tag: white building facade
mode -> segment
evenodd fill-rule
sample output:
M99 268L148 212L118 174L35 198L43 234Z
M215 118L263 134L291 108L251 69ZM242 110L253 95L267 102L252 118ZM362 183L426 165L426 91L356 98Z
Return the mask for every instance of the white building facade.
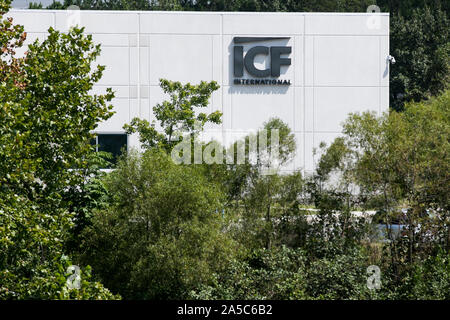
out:
M124 132L123 125L136 116L153 122L152 107L166 98L159 86L159 78L194 84L204 81L216 80L221 88L213 94L207 112L219 111L223 112L222 125L207 125L207 133L226 143L262 126L270 117L278 117L288 124L295 134L298 149L295 158L286 170L300 169L309 172L313 171L315 159L312 151L323 141L329 144L342 131L341 124L351 112L373 111L379 114L388 111L389 93L389 14L317 13L265 13L100 11L12 10L7 14L13 17L15 23L23 24L28 34L27 42L45 38L49 27L66 32L71 24L80 24L103 47L98 63L107 66L104 75L95 88L95 93L102 93L110 86L117 94L113 101L115 116L98 126L98 134L120 134ZM138 146L137 136L126 137L129 147Z

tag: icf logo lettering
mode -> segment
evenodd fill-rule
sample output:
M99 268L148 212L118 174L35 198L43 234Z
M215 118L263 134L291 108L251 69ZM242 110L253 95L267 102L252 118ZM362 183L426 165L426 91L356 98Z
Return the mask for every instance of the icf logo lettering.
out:
M292 48L289 46L268 46L256 45L252 47L244 54L244 46L241 44L248 43L276 40L291 39L288 37L234 37L233 42L234 42L233 57L234 61L233 66L233 70L234 77L239 78L244 77L244 67L247 72L250 75L257 78L272 77L272 79L267 79L248 82L249 79L235 79L234 84L276 84L289 85L291 80L275 80L280 77L281 70L281 66L291 66L291 59L287 56L292 52ZM259 55L269 56L270 65L264 69L258 69L255 65L255 57Z

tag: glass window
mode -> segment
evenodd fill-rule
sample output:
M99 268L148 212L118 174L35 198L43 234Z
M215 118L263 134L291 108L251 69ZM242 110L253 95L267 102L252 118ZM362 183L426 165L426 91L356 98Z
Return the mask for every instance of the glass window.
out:
M102 151L111 153L114 158L110 161L114 164L116 164L118 158L122 151L126 152L127 148L127 134L98 134L95 139L91 143L96 145L96 151Z

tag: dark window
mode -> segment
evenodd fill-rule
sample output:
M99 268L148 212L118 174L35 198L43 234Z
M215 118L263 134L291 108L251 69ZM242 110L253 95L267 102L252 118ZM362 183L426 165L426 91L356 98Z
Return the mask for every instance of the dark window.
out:
M116 164L118 158L122 152L122 151L126 152L127 148L127 134L98 134L95 139L91 143L96 145L96 151L102 151L111 153L113 157L111 161L114 164Z

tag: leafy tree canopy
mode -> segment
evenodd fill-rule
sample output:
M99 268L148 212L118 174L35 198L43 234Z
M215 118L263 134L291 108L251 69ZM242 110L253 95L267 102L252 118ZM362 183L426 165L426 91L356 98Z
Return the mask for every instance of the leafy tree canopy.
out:
M234 256L236 247L223 228L225 222L219 212L223 206L224 196L219 186L213 182L208 181L197 166L177 166L163 150L151 149L142 154L131 153L120 161L116 170L106 178L105 184L111 196L111 205L95 213L92 226L85 230L82 260L89 262L103 283L126 298L137 299L182 299L187 297L188 293L203 284L208 284L212 279L212 274L223 269L226 261Z
M131 123L124 126L127 133L130 134L138 132L142 146L147 149L155 147L159 147L164 149L169 152L179 141L179 136L188 134L195 135L202 131L206 123L211 123L220 124L222 113L218 111L207 114L203 112L196 112L208 106L211 94L219 88L215 81L209 82L202 81L197 85L192 85L188 83L184 85L179 82L173 82L161 78L160 83L163 92L169 96L169 100L158 104L153 108L154 114L163 132L159 132L154 121L151 125L148 121L137 118L132 119Z
M91 65L100 52L100 47L93 44L91 36L85 36L82 29L71 29L69 33L62 34L50 28L48 38L42 42L36 41L30 45L24 57L18 58L15 51L23 45L26 35L21 26L13 25L12 19L2 19L9 7L10 1L0 1L0 198L0 298L27 299L31 298L62 299L75 298L88 299L115 298L101 284L88 281L90 276L89 268L81 270L82 286L80 290L69 290L65 284L67 278L66 269L70 264L70 259L63 253L63 244L70 229L73 225L73 215L62 199L65 191L83 181L88 159L92 150L90 144L92 133L99 121L108 119L112 114L107 103L114 96L110 89L103 95L90 95L89 91L101 77L104 66L92 70Z

